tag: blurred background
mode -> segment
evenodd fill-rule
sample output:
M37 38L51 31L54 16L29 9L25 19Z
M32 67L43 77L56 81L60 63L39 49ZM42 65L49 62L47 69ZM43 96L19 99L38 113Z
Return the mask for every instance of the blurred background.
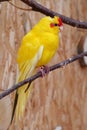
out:
M13 124L11 130L54 130L60 126L62 130L87 130L87 67L81 67L79 60L75 62L70 64L64 67L54 71L50 73L43 78L39 78L38 80L34 81L33 89L30 95L30 97L26 107L25 115L22 122L17 125ZM4 3L0 3L0 93L14 85L17 77L17 64L16 59L17 55L17 51L20 46L22 38L44 15L38 12L32 11L26 11L18 9L11 5L7 2L2 2ZM48 65L52 65L64 60L77 54L77 49L79 42L82 38L87 36L87 30L82 29L78 29L74 27L64 24L64 28L61 35L60 42L60 46L58 51L52 60ZM35 0L40 3L46 7L59 13L71 18L82 21L87 21L87 0ZM8 96L0 100L0 130L6 130L8 126L10 121L14 98L14 92ZM11 0L14 4L22 8L30 8L22 2L15 0Z

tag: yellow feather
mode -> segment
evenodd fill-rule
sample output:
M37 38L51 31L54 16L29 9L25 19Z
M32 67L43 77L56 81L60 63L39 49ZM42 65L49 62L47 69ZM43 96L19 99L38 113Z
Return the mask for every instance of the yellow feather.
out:
M30 60L25 61L25 63L23 67L21 68L19 77L18 82L22 81L23 79L27 78L32 75L32 74L34 71L36 65L39 59L41 58L43 50L43 46L40 46L39 50L38 51L34 57ZM26 90L28 86L29 85L25 85L23 86L17 90L18 98L16 110L16 121L20 120L21 118L22 117L23 117L25 106L27 102L30 92L30 91L32 88L32 86L30 86L30 87L27 92Z
M59 36L58 34L60 30L58 26L51 27L51 24L55 25L59 24L59 18L55 16L54 18L49 17L45 17L41 19L37 25L27 34L23 37L22 43L19 49L18 54L17 60L19 69L19 77L17 82L19 82L32 75L36 67L40 66L45 65L51 60L55 53L58 48L59 42ZM25 92L26 89L28 85L25 85L18 89L16 94L17 98L16 105L14 105L13 113L12 118L13 118L15 110L16 108L16 120L20 120L24 113L25 108L26 104L27 101L30 93L31 87Z

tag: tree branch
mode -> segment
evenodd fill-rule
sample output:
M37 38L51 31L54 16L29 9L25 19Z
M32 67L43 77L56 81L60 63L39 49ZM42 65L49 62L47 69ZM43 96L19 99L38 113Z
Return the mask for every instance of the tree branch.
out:
M20 0L33 8L31 9L34 11L40 12L48 16L52 16L51 17L55 16L55 15L60 17L64 23L70 25L74 27L80 28L87 29L87 22L83 22L76 20L73 19L60 14L49 9L48 9L42 5L38 3L34 0Z
M32 7L32 10L35 11L40 12L48 16L52 16L51 17L55 16L55 15L60 17L64 23L74 27L80 28L87 29L87 22L83 22L70 18L60 14L47 8L42 5L38 3L34 0L19 0L21 1L28 5L28 6ZM9 1L13 2L10 0L0 0L0 2Z
M40 72L39 72L29 78L25 79L25 80L18 83L19 84L14 85L10 88L6 90L2 93L0 95L0 99L1 99L8 95L20 87L23 87L21 86L30 82L32 82L38 78L42 77L42 73ZM86 52L79 54L70 58L63 61L59 63L49 67L50 72L54 70L62 67L77 60L83 57L83 56L87 56L87 52ZM47 73L46 70L45 73Z
M8 1L10 0L0 0L0 2L3 2Z

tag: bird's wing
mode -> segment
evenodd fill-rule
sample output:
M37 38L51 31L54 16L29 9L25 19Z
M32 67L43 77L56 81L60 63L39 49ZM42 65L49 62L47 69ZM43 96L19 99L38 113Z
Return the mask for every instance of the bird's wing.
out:
M29 96L32 86L31 84L30 89L29 87L28 91L26 91L28 87L27 83L26 85L23 85L22 87L17 90L15 98L13 110L12 115L11 122L11 124L14 116L15 110L16 108L16 121L18 121L23 115L27 100ZM35 68L42 55L43 51L43 48L45 47L41 46L40 46L36 53L36 54L33 58L26 61L21 65L21 63L20 66L21 66L20 71L19 77L17 82L19 82L25 79L26 78L27 78L32 75Z
M33 58L29 59L28 59L22 63L20 65L20 70L19 75L18 82L23 80L29 76L31 76L33 71L34 71L35 68L42 55L44 47L44 46L41 45L37 51L36 52L36 53Z

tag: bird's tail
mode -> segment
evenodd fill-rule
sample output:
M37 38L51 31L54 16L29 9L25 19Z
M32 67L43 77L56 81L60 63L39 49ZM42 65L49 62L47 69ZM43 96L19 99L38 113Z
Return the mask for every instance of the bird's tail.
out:
M18 99L18 95L16 91L15 97L13 109L12 114L11 120L10 124L12 124L13 119L16 107Z
M23 116L25 109L26 104L32 88L32 84L28 84L24 85L21 87L17 89L15 98L13 110L12 115L11 122L11 124L14 117L14 113L16 117L16 122L22 118L20 117L24 117ZM17 82L23 81L24 79L29 77L30 76L35 73L35 68L42 55L43 50L43 46L40 46L40 47L37 52L35 56L30 60L28 60L19 66L20 70L20 74Z
M17 123L19 119L20 121L21 117L23 117L25 109L26 104L30 93L31 91L32 85L30 86L28 85L24 86L26 85L23 86L21 86L26 88L25 91L21 91L20 95L18 91L20 90L18 90L16 91L14 103L13 108L11 119L11 121L9 127L11 125L14 117L14 113L15 115L15 119ZM29 89L27 89L28 86Z
M16 122L18 122L18 120L19 120L23 117L25 109L25 107L29 97L31 91L32 85L31 86L25 85L21 87L25 87L24 88L23 92L20 87L18 90L15 98L14 107L14 109L16 109L15 118L16 118ZM29 88L29 89L26 88L30 87ZM16 101L16 99L17 99L17 100ZM15 108L15 107L16 107L16 108Z
M20 88L16 91L14 103L13 108L11 119L10 123L7 130L9 130L10 127L12 123L14 116L15 114L15 119L16 123L22 118L24 114L25 108L29 95L31 91L32 85L33 84L29 85L31 84L26 84L28 85L25 85Z

